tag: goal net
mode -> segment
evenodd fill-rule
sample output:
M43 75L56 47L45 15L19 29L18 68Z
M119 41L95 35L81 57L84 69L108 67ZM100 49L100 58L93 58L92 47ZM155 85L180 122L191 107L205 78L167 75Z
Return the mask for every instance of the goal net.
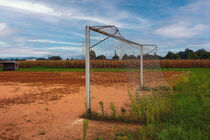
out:
M149 94L153 90L157 90L163 87L167 87L168 86L160 67L157 54L157 45L141 44L137 43L126 39L121 35L117 27L113 26L86 26L86 39L85 43L86 51L86 80L87 110L99 111L99 104L101 101L108 110L110 102L114 102L116 106L121 106L128 101L128 92L136 94Z

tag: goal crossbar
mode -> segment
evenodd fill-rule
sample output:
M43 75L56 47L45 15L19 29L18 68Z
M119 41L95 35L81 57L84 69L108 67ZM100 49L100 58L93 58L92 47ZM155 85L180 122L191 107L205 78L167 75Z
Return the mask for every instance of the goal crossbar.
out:
M107 36L109 36L98 43L94 45L90 46L90 48L91 48L97 45L110 37L120 40L126 43L132 44L140 47L147 46L153 46L157 47L156 44L142 44L126 39L122 36L116 26L112 25L108 25L110 26L89 26L90 31L91 30L105 35ZM116 32L112 34L106 32L100 29L106 28L110 27L114 27L116 30ZM118 33L121 35L119 36L115 35Z

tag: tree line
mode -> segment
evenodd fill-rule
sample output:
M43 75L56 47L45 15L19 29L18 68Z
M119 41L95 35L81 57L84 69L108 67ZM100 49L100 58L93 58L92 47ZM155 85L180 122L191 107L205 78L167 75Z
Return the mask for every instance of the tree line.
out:
M180 51L176 53L174 53L170 51L164 56L160 56L156 54L150 55L151 54L146 54L144 55L144 59L153 59L157 58L162 59L210 59L210 52L205 50L206 49L200 49L196 51L190 50L192 49L187 48L187 49L184 50L186 51ZM107 59L105 55L102 55L96 56L96 54L92 49L90 52L90 59L96 59L103 60ZM130 59L139 59L140 57L140 55L134 56L136 55L132 55L124 54L121 59L125 60ZM118 56L115 50L115 54L111 59L115 60L119 60L120 59L119 54Z
M186 51L182 51L175 53L174 53L170 51L167 53L165 57L159 57L162 59L210 59L210 52L205 50L206 49L200 49L196 51L190 50L192 49L187 48L187 49L184 50Z
M210 59L210 52L205 50L206 49L200 49L196 51L191 50L191 49L188 48L183 51L182 51L175 53L174 53L170 51L164 56L160 56L156 54L151 55L147 54L144 55L144 59L153 59L157 58L162 59ZM126 54L123 55L122 58L115 52L114 56L110 57L112 58L107 58L106 56L102 54L97 56L94 50L90 50L90 59L100 60L104 60L108 59L117 60L121 59L125 60L134 59L140 59L140 55L135 56L134 54L130 55ZM58 56L51 56L47 58L37 58L37 60L62 60L62 57ZM19 59L17 58L13 60L16 61L23 60L25 59ZM70 60L68 57L66 60ZM73 60L73 58L70 59ZM1 58L0 60L1 62Z

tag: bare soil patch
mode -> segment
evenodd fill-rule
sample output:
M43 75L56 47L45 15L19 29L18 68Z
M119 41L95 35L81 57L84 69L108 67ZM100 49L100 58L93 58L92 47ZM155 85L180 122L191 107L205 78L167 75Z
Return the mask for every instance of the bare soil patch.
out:
M85 111L85 77L84 72L0 72L0 140L9 139L33 139L31 140L44 139L56 140L63 139L75 139L82 138L82 120L80 117ZM106 80L103 87L101 84L94 88L98 91L92 93L92 108L99 111L98 101L103 101L105 105L105 110L108 110L110 101L112 101L119 107L128 102L128 91L123 88L113 88L106 85ZM110 139L114 136L116 131L125 129L127 127L131 129L138 127L138 125L132 125L117 123L113 123L90 121L87 138L91 140L97 136L101 137L105 139ZM180 72L164 72L164 74L169 81L180 75ZM121 81L125 81L123 73L118 73L119 79L116 83ZM99 78L103 79L106 74L101 72L101 77L99 74Z

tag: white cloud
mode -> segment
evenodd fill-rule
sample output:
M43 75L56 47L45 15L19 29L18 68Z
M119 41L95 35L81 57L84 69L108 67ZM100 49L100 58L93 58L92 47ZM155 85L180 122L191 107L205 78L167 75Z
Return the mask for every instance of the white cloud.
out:
M160 35L164 37L175 38L189 38L194 36L197 35L201 34L203 30L207 28L205 27L207 26L200 24L194 26L190 26L182 23L180 24L175 24L159 28L160 29L155 30L155 32L153 33Z
M38 40L27 40L30 42L36 42L43 43L56 44L62 44L75 45L82 45L82 43L78 43L68 42L57 41L51 40L44 40L40 39Z
M38 56L36 57L41 56L50 55L53 53L49 51L47 51L39 50L27 48L27 49L23 47L8 47L10 48L2 49L1 52L1 57L21 57L34 56Z
M72 5L69 7L57 7L59 6L50 7L49 4L45 4L37 2L34 2L22 0L0 0L0 6L4 6L30 12L51 16L61 19L70 19L81 21L88 21L90 22L103 24L110 25L115 25L120 28L123 28L136 29L140 27L144 27L149 25L147 20L143 18L137 16L133 16L133 15L126 11L119 10L117 7L111 8L108 11L106 6L99 5L101 6L101 7L100 11L92 13L90 9L80 6L76 5ZM45 16L44 20L55 22L54 21L53 19L48 17L47 19ZM102 12L104 13L99 15L95 13L100 13ZM117 17L112 15L117 14ZM135 20L135 24L131 24L134 22ZM129 20L132 19L131 21Z
M198 0L196 1L191 3L187 5L180 8L180 11L186 13L198 15L206 15L206 16L210 14L210 9L209 11L210 7L210 1L208 0Z
M77 10L73 10L74 12L75 13L71 13L68 9L68 11L59 9L54 9L45 5L38 3L34 3L27 1L22 1L12 0L14 1L8 0L0 0L0 6L4 6L18 9L25 10L31 12L42 14L46 14L48 15L60 17L72 19L81 20L96 22L104 24L118 24L120 27L120 24L105 18L92 16L85 15L85 14ZM56 11L58 12L55 12Z
M4 6L14 8L20 9L28 11L42 14L46 14L55 16L59 16L59 13L55 13L57 12L53 11L55 10L42 4L34 3L26 1L22 1L12 0L14 1L8 0L0 0L0 6Z
M4 41L0 41L0 46L6 46L9 45L5 42Z
M76 36L84 38L86 36L83 34L79 33L71 31L69 32Z
M1 23L0 21L0 37L3 37L11 35L17 32L18 31L14 29L9 26L5 23Z
M196 44L188 44L187 46L190 48L202 48L208 50L206 51L210 51L210 42L202 42L204 43Z
M46 48L46 50L66 50L79 51L80 51L81 53L82 49L81 47L49 47L51 48Z

